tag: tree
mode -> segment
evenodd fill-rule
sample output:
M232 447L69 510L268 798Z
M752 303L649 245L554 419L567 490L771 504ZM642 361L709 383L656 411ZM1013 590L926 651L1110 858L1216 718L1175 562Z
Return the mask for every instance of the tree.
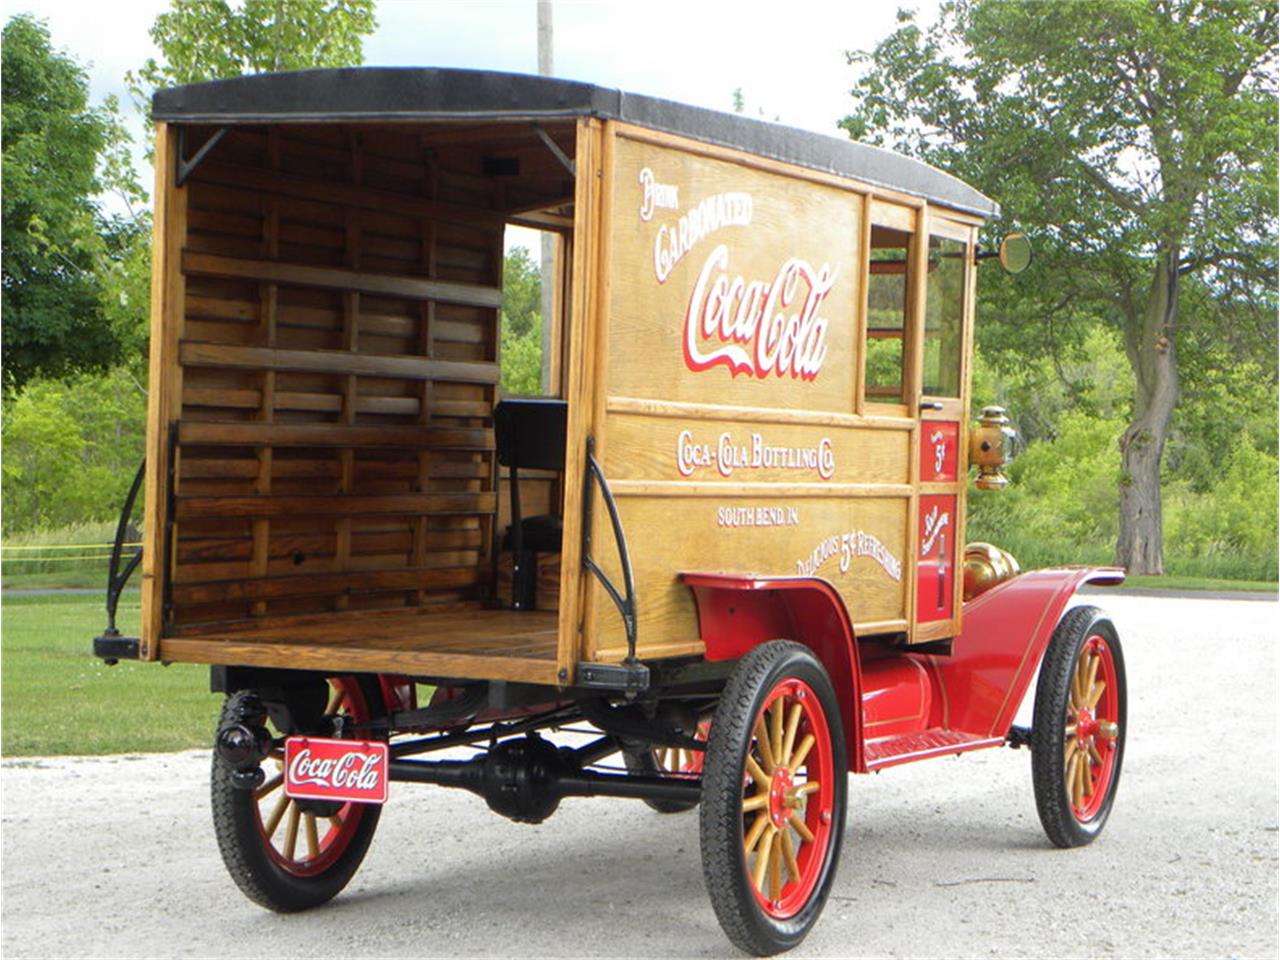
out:
M536 395L542 392L542 363L541 272L538 264L534 262L527 248L518 246L505 255L503 275L503 302L501 314L501 373L500 388L505 395Z
M507 253L504 260L503 281L503 303L502 310L504 322L516 336L525 337L533 327L539 324L538 318L541 308L541 273L539 265L534 261L528 248L516 245Z
M1022 318L1018 330L996 325L1007 346L1044 351L1080 343L1088 324L1101 319L1118 326L1135 380L1132 409L1122 437L1117 561L1136 573L1162 573L1161 462L1182 385L1178 346L1185 338L1210 339L1241 357L1275 347L1277 155L1276 92L1277 12L1273 4L1192 0L1045 0L1037 3L949 0L927 32L904 12L899 29L870 52L848 55L867 69L854 88L855 109L842 125L856 138L886 143L950 170L1003 201L1005 217L1037 233L1043 254L1032 281L988 283L987 305Z
M172 0L171 9L157 16L149 34L164 58L159 62L152 58L128 78L136 98L145 103L149 90L254 73L357 65L363 62L363 38L375 30L374 0L247 0L235 9L227 0Z
M89 107L86 71L69 56L52 50L48 28L33 18L22 14L7 21L3 31L2 74L3 108L3 381L6 392L13 393L38 373L60 378L78 371L106 369L119 355L119 343L102 312L102 288L98 274L114 232L99 219L95 197L103 185L96 173L100 155L115 136L109 113Z
M4 503L3 524L5 533L53 527L90 520L104 521L116 518L143 453L146 398L123 367L109 373L85 375L63 381L39 378L6 402L1 427L4 451L0 487Z

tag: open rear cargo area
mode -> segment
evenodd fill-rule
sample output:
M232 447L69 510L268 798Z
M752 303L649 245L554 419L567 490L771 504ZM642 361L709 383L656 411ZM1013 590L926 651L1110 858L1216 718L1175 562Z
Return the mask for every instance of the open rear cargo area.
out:
M556 681L558 566L543 564L550 610L495 609L504 529L510 521L495 436L505 228L515 223L555 232L559 251L555 327L558 345L573 224L575 122L556 123L160 125L157 143L158 192L153 338L147 529L150 636L160 640L143 655L186 661ZM555 471L521 479L525 514L560 514L563 480Z

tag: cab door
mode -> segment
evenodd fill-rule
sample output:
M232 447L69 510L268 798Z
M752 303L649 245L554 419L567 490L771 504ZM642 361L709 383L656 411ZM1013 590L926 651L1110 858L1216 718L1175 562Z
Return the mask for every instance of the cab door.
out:
M915 524L914 642L953 637L959 632L962 573L960 563L964 532L964 495L968 464L965 444L972 342L973 257L974 227L939 217L929 210L925 217L927 242L916 245L916 304L912 323L914 371L911 379L915 388L917 498Z

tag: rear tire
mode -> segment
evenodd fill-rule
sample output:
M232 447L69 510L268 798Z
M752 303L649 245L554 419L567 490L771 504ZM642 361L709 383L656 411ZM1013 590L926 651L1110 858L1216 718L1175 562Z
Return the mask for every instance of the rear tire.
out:
M702 774L704 767L704 753L698 750L670 747L653 747L634 751L623 751L624 764L630 773L649 776L677 776L696 777ZM686 812L699 806L696 801L682 801L655 799L645 799L644 803L658 813L667 814ZM707 712L697 724L697 737L705 741L709 734L711 714Z
M1058 624L1042 662L1036 695L1031 741L1034 790L1039 817L1049 839L1060 848L1087 845L1099 835L1109 815L1119 781L1125 745L1127 693L1124 661L1120 640L1112 622L1096 607L1080 607L1070 610Z
M787 641L773 641L750 650L736 666L722 694L710 731L704 771L700 829L704 876L713 907L728 938L742 950L764 957L798 946L817 920L833 885L842 842L847 784L846 754L837 700L824 668L806 647Z
M265 783L256 790L242 790L232 785L232 770L214 754L211 781L211 799L215 833L222 858L234 882L250 900L270 910L285 913L313 908L330 900L346 886L366 854L382 811L380 805L293 800L283 794L282 762L277 756L264 762ZM383 707L378 685L375 679L347 676L330 679L330 712L347 713L358 723L378 714ZM244 690L225 699L220 722L238 716L241 702L252 693ZM273 735L286 733L270 728Z

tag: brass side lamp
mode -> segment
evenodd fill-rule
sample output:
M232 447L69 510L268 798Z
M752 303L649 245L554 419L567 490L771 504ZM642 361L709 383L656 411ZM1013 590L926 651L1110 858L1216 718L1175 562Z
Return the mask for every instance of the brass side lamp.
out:
M1003 408L998 406L988 406L983 409L978 425L970 430L969 462L977 468L976 486L982 490L999 490L1007 486L1008 480L1002 469L1011 461L1017 436Z

